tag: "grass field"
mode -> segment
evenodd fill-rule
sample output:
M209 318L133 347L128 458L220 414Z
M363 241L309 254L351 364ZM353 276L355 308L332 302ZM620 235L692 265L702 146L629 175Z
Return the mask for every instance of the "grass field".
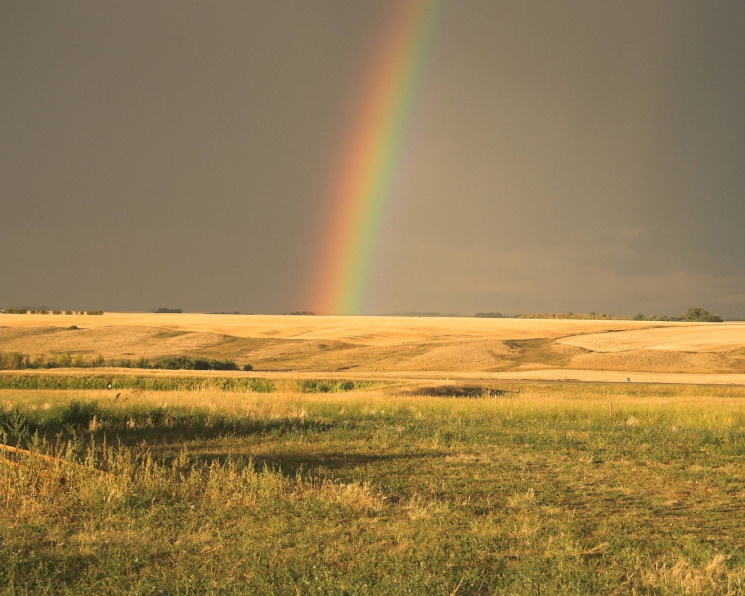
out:
M3 593L385 593L587 593L741 593L745 588L745 466L745 413L742 407L745 389L708 387L547 384L513 383L499 397L449 398L374 389L341 393L181 391L127 391L41 390L2 390L4 441L56 459L6 452L0 473L3 495L0 579Z
M333 336L311 341L351 343L353 333L362 347L399 346L403 353L419 347L421 356L452 342L495 342L522 355L512 361L514 370L472 371L467 359L449 369L376 370L372 360L360 370L323 369L317 356L295 370L286 367L257 373L101 370L8 371L0 373L0 594L745 594L745 387L737 374L701 368L688 375L654 372L675 379L717 379L722 385L520 381L507 377L513 373L580 375L559 346L566 340L619 338L618 346L632 344L642 327L627 322L533 321L479 327L484 321L464 322L463 337L458 340L457 320L384 321L400 338L363 339L361 330L335 330ZM735 359L742 325L688 337L686 347ZM94 349L108 356L140 323L96 317L92 332L102 332ZM331 335L331 321L271 320L250 333ZM1 332L13 342L42 342L63 332L8 325ZM151 333L162 333L161 343L175 338L170 332L211 333L156 327L142 337L143 349L159 349ZM656 331L691 327L649 327L650 343L662 341Z

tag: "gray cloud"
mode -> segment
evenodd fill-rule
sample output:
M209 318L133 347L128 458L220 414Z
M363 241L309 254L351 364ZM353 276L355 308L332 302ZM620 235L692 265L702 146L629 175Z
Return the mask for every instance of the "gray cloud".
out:
M452 312L554 310L671 313L697 303L729 316L745 317L745 168L745 8L730 2L468 2L448 2L421 80L381 235L368 303L369 312L433 310ZM0 169L3 186L0 226L0 303L133 310L169 304L187 309L279 312L302 309L322 229L326 195L369 55L395 2L325 2L127 3L0 3L0 75L5 84L0 115L5 149Z

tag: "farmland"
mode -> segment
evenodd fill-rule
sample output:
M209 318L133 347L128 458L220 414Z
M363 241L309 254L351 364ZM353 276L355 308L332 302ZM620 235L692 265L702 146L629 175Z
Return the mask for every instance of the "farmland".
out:
M647 380L676 382L697 382L696 375L706 375L699 382L745 382L745 323L675 323L612 321L375 317L261 316L186 314L110 313L94 317L79 315L3 315L0 333L3 351L34 355L48 353L100 353L105 359L140 358L154 359L182 355L231 359L264 372L369 374L393 377L466 375L471 378L522 378L560 379L621 380L629 372L654 375Z
M4 450L0 459L0 594L72 593L263 593L438 594L557 593L739 594L745 592L745 465L745 387L743 380L744 324L668 324L622 321L572 321L105 314L97 317L3 316L2 349L34 355L59 351L100 353L104 358L196 355L253 364L256 372L112 369L5 371L0 375L0 442L23 451Z

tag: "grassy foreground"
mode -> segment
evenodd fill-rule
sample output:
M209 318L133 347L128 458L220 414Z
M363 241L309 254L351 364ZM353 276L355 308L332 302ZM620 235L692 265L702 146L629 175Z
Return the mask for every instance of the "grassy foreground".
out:
M501 397L484 399L394 395L384 388L320 394L292 392L123 390L118 398L106 390L3 389L0 399L0 442L28 450L31 454L0 450L0 594L314 594L501 594L505 593L624 594L745 594L745 388L692 388L582 385L515 385Z

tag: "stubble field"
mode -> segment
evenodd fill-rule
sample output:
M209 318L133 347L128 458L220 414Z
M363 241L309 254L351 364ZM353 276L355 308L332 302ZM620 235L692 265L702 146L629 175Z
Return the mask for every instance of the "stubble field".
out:
M256 372L176 371L101 368L4 371L0 378L0 594L68 593L181 594L197 593L468 594L538 593L585 594L739 594L745 592L745 400L744 372L745 325L573 321L109 314L101 316L2 316L2 350L35 355L63 351L100 354L106 359L182 355L227 358L256 367Z
M545 380L581 379L617 381L632 373L656 375L647 379L662 382L697 382L695 375L709 375L698 382L745 382L745 323L666 323L654 322L463 318L343 317L124 313L108 313L101 316L69 315L3 315L0 330L3 351L29 354L100 353L107 359L144 357L154 359L177 354L231 359L240 365L251 364L257 371L360 374L393 373L387 375L446 377L452 373L478 378L537 378Z

